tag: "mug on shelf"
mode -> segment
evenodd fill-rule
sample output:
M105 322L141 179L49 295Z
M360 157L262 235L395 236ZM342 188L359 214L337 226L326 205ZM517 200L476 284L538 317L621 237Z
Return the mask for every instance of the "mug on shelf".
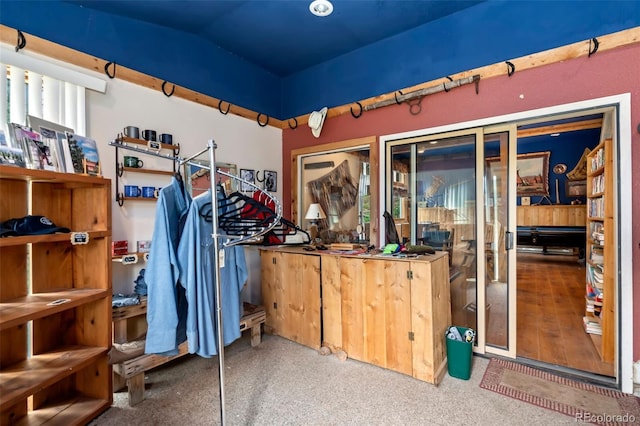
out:
M159 137L159 141L164 144L172 144L172 134L162 133Z
M148 141L156 141L157 134L155 130L147 130L149 129L142 131L143 139L144 139Z
M157 197L156 194L157 189L155 187L151 186L146 186L142 187L142 197L147 198L155 198Z
M128 126L124 128L124 135L131 138L135 138L138 139L140 135L139 132L139 128L134 126Z
M138 197L141 195L141 191L140 187L133 185L125 185L124 188L124 193L126 197Z
M138 158L134 156L125 156L124 159L124 165L127 167L135 168L139 168L143 167L143 161Z

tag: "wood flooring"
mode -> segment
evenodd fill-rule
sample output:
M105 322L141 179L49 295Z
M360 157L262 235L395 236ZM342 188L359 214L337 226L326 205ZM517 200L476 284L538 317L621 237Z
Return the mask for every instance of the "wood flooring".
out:
M577 256L557 255L546 255L535 253L517 253L517 356L607 376L614 376L614 365L602 362L590 336L585 332L582 324L585 308L585 268L583 263L578 262Z

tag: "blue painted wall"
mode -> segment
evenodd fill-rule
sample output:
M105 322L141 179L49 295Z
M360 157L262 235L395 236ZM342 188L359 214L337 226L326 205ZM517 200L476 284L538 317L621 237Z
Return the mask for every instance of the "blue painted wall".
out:
M556 192L555 183L557 178L559 183L559 196L560 204L568 204L577 199L584 204L586 203L586 196L580 197L567 197L565 187L567 179L566 174L575 168L583 153L585 148L592 149L599 144L600 129L591 129L566 133L557 137L543 136L537 136L518 140L518 154L522 154L534 152L550 151L548 180L549 182L549 197L553 204L556 200ZM560 163L564 164L568 167L564 174L555 174L552 167ZM531 204L535 204L542 201L542 197L538 196L531 196ZM521 197L517 197L517 205L521 204ZM547 204L546 200L543 204Z
M189 34L95 11L58 1L23 1L3 0L0 4L0 23L176 84L279 119L306 114L323 106L336 106L379 95L455 73L634 27L640 26L640 1L489 1L432 23L379 42L285 78L280 78L222 49Z

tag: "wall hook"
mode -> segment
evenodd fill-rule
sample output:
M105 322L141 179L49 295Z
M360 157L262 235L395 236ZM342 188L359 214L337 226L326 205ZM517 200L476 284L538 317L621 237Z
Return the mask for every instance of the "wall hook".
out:
M17 52L22 49L26 46L26 39L22 31L18 30L17 31L17 43L15 47L15 51Z
M269 116L261 113L260 112L257 116L256 120L260 127L264 127L268 125L269 121ZM264 124L260 122L260 118L263 114L264 115L266 116L266 120L264 123Z
M401 97L403 94L401 90L396 91L398 92L394 92L394 95L396 104L400 105L402 102L398 100L398 98L397 94L400 93Z
M589 50L588 57L589 57L596 53L599 47L599 42L595 36L594 38L590 39L589 44ZM592 43L593 41L593 48L591 47Z
M255 178L257 182L264 182L265 180L264 174L262 179L259 178L259 176L260 170L257 170L255 174Z
M162 84L162 92L166 95L164 96L170 97L174 94L175 90L175 84L173 84L173 86L170 92L167 92L165 87L167 83L166 79Z
M295 130L298 126L298 122L296 118L294 116L293 121L294 119L295 126L291 126L290 121L291 120L288 120L288 124L290 128L290 129Z
M514 74L515 70L515 66L512 62L508 61L504 62L507 64L508 68L508 76L510 77Z
M357 119L358 118L362 115L363 111L363 108L361 103L360 102L356 102L357 105L359 106L360 110L358 114L354 113L353 109L354 108L350 107L350 111L352 116Z
M105 63L104 69L105 73L108 77L112 79L115 78L116 72L116 63L112 61ZM112 64L113 65L113 69L112 73L109 72L109 68Z
M446 87L446 82L443 82L443 88L445 92L449 92L451 89ZM453 82L453 79L449 76L445 77L451 82Z
M227 115L229 113L231 105L229 102L228 105L225 111L222 110L221 107L223 101L221 100L219 100L218 106L219 112L223 114L223 115Z

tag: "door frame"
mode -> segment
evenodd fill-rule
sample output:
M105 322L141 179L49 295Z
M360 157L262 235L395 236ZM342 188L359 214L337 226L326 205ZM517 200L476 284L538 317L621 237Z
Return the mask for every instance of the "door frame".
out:
M478 352L484 352L516 359L517 350L517 282L516 277L517 271L516 246L514 241L511 249L506 249L507 273L507 349L487 344L486 340L486 309L477 309L478 315L477 328L485 331L481 334L485 337L482 341L483 346L478 342ZM482 147L476 147L476 172L478 176L486 176L486 159L484 149L485 135L506 132L509 136L508 144L507 195L506 199L507 207L507 226L504 232L510 232L515 240L516 230L516 172L517 150L517 122L486 126L482 127ZM476 282L477 288L478 306L486 306L486 290L488 283L485 277L487 272L478 270ZM483 239L485 232L484 204L476 203L476 217L481 217L477 222L477 238ZM476 245L477 259L485 259L485 251L486 245L483 240ZM484 199L485 188L483 186L484 181L476 180L477 188L481 188L482 199ZM485 261L477 263L484 268ZM506 238L506 234L499 237Z
M619 250L617 254L619 267L617 280L618 296L618 312L617 325L618 329L616 380L623 393L633 394L633 348L634 344L633 325L633 276L632 201L630 195L620 196L620 188L632 188L631 135L632 128L631 119L631 93L624 93L604 97L544 107L531 110L422 129L380 136L379 152L380 158L378 173L381 179L379 190L380 200L385 200L385 192L387 183L385 169L387 160L386 153L386 146L388 142L395 140L481 127L531 120L537 118L604 108L615 107L617 112L617 131L615 143L616 151L617 172L619 177L616 197L618 201L618 232ZM379 238L385 234L384 221L379 220Z

